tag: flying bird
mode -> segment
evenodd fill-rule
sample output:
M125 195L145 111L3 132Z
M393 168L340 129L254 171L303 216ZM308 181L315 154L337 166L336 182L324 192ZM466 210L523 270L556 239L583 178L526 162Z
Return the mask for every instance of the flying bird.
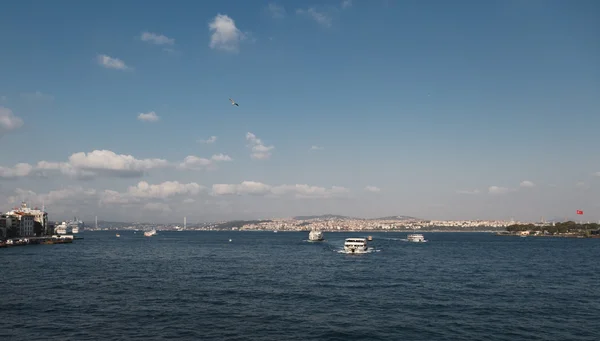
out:
M235 102L235 101L230 98L228 99L231 101L232 105L238 106L239 108L239 104Z

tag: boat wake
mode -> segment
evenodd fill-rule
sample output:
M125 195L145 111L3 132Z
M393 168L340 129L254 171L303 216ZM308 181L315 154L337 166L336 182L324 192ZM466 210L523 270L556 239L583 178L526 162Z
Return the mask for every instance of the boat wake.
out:
M380 239L388 240L399 241L408 242L408 239L404 238L405 239L401 238L382 238Z

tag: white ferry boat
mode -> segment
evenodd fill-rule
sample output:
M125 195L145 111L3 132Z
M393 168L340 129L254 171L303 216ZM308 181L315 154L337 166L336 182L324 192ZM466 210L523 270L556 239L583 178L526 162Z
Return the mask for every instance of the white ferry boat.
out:
M149 237L156 235L157 233L155 229L152 229L154 230L144 232L144 236Z
M407 237L408 241L411 242L426 242L423 235L421 234L409 234Z
M309 234L309 241L322 241L324 240L323 233L322 231L316 230L311 230Z
M365 238L347 238L344 245L344 249L346 253L363 253L367 251L368 249L367 243L367 239Z

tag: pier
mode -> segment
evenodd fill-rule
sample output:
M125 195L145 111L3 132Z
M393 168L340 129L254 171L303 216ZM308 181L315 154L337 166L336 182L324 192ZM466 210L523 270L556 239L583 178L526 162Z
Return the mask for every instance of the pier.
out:
M68 244L72 243L74 239L82 239L80 238L76 238L72 235L51 235L53 236L30 237L12 238L5 241L0 241L0 248L12 247L16 246L35 245Z

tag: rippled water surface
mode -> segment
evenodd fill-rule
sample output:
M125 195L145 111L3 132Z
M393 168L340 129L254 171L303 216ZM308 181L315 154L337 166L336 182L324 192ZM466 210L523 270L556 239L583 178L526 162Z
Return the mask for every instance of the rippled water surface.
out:
M371 243L379 252L357 255L338 254L346 237L365 235L354 233L325 233L326 242L306 243L307 233L237 232L161 232L150 239L126 230L117 239L114 232L84 232L84 239L69 245L42 245L0 249L0 340L148 340L171 339L214 340L600 340L600 239L525 238L503 237L480 233L423 233L430 243L405 243L406 233L371 233L375 239Z

